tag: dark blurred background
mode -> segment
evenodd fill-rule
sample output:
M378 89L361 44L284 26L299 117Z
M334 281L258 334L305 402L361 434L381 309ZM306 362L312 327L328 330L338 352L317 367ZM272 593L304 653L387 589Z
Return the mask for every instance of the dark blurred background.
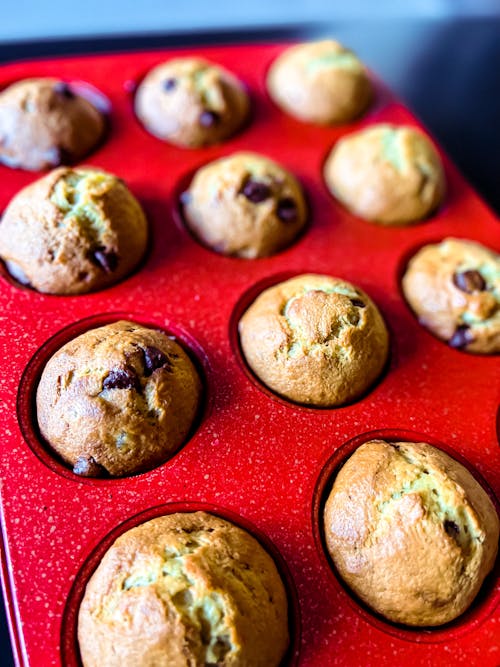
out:
M365 63L398 94L418 116L489 205L500 212L500 0L378 0L377 4L362 0L352 0L342 4L329 0L280 0L276 2L257 0L246 3L232 3L229 11L226 2L187 0L181 3L127 0L120 2L89 0L75 12L60 0L44 3L19 0L3 4L0 25L0 63L43 56L200 44L293 39L302 40L331 36L355 50ZM0 667L13 666L3 608L0 604ZM498 246L500 238L500 233L493 243Z

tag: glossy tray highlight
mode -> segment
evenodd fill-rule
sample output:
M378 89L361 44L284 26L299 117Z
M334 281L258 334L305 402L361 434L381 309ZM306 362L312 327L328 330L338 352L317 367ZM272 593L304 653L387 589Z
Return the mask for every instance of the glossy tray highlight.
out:
M74 622L86 579L113 538L131 526L165 511L206 507L250 529L274 554L289 590L293 644L287 663L301 666L471 664L498 665L499 571L490 576L477 602L461 619L437 630L411 630L390 624L360 605L339 582L324 551L318 518L331 475L356 445L374 435L396 439L424 439L446 449L482 476L494 495L500 495L500 452L496 428L500 358L470 355L448 347L421 328L402 298L398 281L407 260L419 246L451 235L474 239L499 250L499 223L443 155L448 185L446 201L430 220L410 227L389 229L367 223L348 214L329 194L321 178L322 165L333 143L346 133L378 121L418 124L411 114L378 83L375 103L360 121L338 129L302 125L277 109L265 92L265 71L284 45L253 45L72 58L14 64L0 69L0 86L28 76L50 75L94 85L111 103L108 139L85 162L121 175L146 209L152 232L151 250L140 270L119 285L90 295L69 297L47 296L16 286L8 276L0 276L1 352L6 368L0 380L2 446L0 456L4 588L8 601L15 653L20 664L35 667L79 665ZM44 359L77 333L124 316L173 333L198 361L205 378L205 405L198 427L186 445L169 461L149 473L118 480L80 479L45 450L37 432L32 400ZM370 294L379 306L391 332L391 360L385 375L363 399L343 408L324 410L293 405L263 388L246 367L239 348L237 330L238 317L261 289L285 277L305 271L326 273L352 281ZM268 259L245 260L222 257L199 245L181 225L177 196L196 168L212 159L244 148L264 153L293 171L305 186L310 206L309 228L292 247ZM146 133L133 114L133 88L152 66L178 53L202 55L230 68L248 85L253 105L251 121L240 134L222 145L199 150L183 150L163 143ZM41 175L0 167L0 210L25 185Z

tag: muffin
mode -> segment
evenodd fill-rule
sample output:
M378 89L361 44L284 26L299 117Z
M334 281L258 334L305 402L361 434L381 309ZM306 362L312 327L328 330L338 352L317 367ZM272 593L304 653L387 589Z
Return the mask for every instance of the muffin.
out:
M110 286L126 277L140 262L146 252L148 232L146 218L139 204L121 179L98 169L85 167L72 168L60 167L21 190L8 205L0 224L0 255L13 278L41 292L55 294L80 294Z
M363 112L371 101L373 94L371 83L363 64L354 54L332 39L323 41L301 44L286 49L272 64L267 79L267 88L273 100L286 112L304 122L326 125L344 123L351 121Z
M212 665L236 667L278 667L288 645L287 602L285 590L273 560L255 539L246 532L227 521L203 512L166 515L146 522L122 534L107 552L88 583L79 612L78 635L83 667L178 667Z
M249 110L249 98L242 84L233 74L221 67L201 58L184 57L173 59L159 65L150 71L137 89L135 104L136 114L148 132L160 139L183 147L194 148L218 143L228 138L241 128L247 118Z
M445 189L444 173L439 156L430 142L422 133L411 127L398 127L385 124L378 124L346 136L335 144L325 164L324 173L327 186L333 195L354 214L364 219L386 225L403 225L425 218L442 202Z
M307 210L301 187L292 174L270 159L254 153L242 152L213 161L197 171L188 189L181 197L185 223L194 236L205 245L219 253L245 258L255 258L274 254L290 244L302 230L306 222Z
M95 148L102 138L106 127L105 116L89 101L79 94L77 89L70 84L54 78L34 78L18 81L0 92L0 163L10 167L36 171L78 161Z
M67 343L50 358L43 370L36 394L37 416L40 432L50 446L76 474L87 476L126 476L146 471L166 461L183 444L193 425L201 400L201 381L193 364L180 345L163 332L125 321L120 321L85 332Z
M391 621L412 626L437 626L453 620L465 611L474 600L485 578L494 566L499 535L499 521L495 508L487 494L466 468L443 452L425 443L389 442L374 440L361 445L338 472L325 507L324 523L327 548L340 576L355 593L371 608Z
M476 242L460 239L448 238L437 244L426 245L417 252L409 262L402 281L403 292L408 303L415 313L420 323L452 347L479 354L500 353L500 255Z
M261 293L244 314L239 323L240 342L245 359L256 376L271 389L282 396L296 402L321 407L339 406L359 398L375 381L381 373L388 357L389 343L388 333L383 320L375 304L362 290L341 279L323 275L305 274L275 285Z

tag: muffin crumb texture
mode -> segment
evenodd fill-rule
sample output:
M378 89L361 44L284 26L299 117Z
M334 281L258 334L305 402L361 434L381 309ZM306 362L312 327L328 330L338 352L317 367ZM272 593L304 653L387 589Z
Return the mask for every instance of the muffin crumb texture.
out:
M332 194L349 210L355 215L366 220L387 225L403 225L418 221L430 215L442 201L445 190L445 179L440 157L429 140L419 131L412 127L377 124L345 136L335 144L326 162L324 172L326 183Z
M453 348L479 354L494 354L500 352L500 255L479 243L463 239L448 238L439 243L424 246L410 260L402 280L402 288L407 301L422 325Z
M130 475L148 470L166 461L181 446L193 425L201 399L201 381L193 364L181 346L163 332L125 321L120 321L84 333L63 346L45 365L37 391L37 415L40 431L49 444L76 474L93 477Z
M499 522L496 510L488 495L467 469L445 453L425 443L389 442L374 440L360 446L341 468L335 479L325 506L324 517L325 538L328 550L340 576L367 605L391 621L412 626L437 626L454 620L470 606L496 561L499 533Z
M278 667L288 645L288 628L286 592L273 560L252 536L229 522L203 512L171 514L154 519L128 531L118 538L105 555L89 582L79 611L78 636L83 667L177 667L213 665L237 667Z

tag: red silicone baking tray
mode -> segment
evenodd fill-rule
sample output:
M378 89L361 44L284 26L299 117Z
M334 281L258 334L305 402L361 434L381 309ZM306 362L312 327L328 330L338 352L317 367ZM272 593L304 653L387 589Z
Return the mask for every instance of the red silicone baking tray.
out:
M340 128L311 127L292 119L276 108L265 92L266 68L286 46L273 44L92 56L17 63L0 68L0 86L24 77L49 75L92 85L106 97L110 105L110 131L105 143L85 161L122 176L146 209L152 232L151 250L140 269L121 284L94 294L70 297L46 296L16 285L4 273L0 278L2 332L0 350L6 366L0 380L2 446L1 451L2 569L15 653L19 664L42 667L79 665L75 628L76 615L87 578L110 543L120 532L150 517L174 510L209 509L250 529L273 552L288 587L293 640L287 663L300 666L359 665L499 665L500 586L498 572L489 577L473 608L451 625L428 631L400 628L382 620L358 603L339 582L325 554L319 527L322 499L333 471L358 443L374 436L437 443L473 469L496 496L500 494L500 450L496 431L500 358L471 355L448 347L420 326L401 297L399 281L406 260L422 245L451 235L473 239L500 250L500 228L496 219L443 154L448 186L445 202L430 220L406 228L383 228L350 216L329 194L320 175L328 151L340 136L378 121L417 125L415 118L378 82L375 102L360 121ZM178 337L198 362L205 379L205 407L193 436L173 458L152 472L125 479L79 479L45 449L36 431L33 398L41 368L52 352L78 333L123 316L161 328ZM352 281L370 294L378 304L391 332L391 363L377 385L361 400L340 409L311 409L283 401L261 386L246 368L238 346L237 323L242 312L263 287L305 271L326 273ZM302 180L310 205L309 228L292 247L268 259L242 260L220 256L199 245L184 229L178 211L178 196L195 169L215 158L245 149L261 152L284 164ZM185 150L164 144L146 133L133 114L133 88L150 67L179 53L202 55L231 69L248 85L253 105L251 121L239 135L224 144L200 150ZM0 209L23 187L40 175L0 168Z

